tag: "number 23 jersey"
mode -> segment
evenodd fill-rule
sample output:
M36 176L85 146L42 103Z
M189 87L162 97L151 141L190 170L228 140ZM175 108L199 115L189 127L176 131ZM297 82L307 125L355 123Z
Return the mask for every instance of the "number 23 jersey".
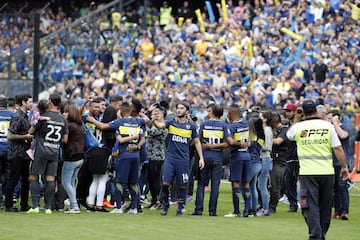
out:
M42 115L50 118L50 120L42 120L38 122L35 126L36 131L35 138L36 143L35 154L35 158L42 158L55 161L59 161L59 153L61 145L61 140L64 135L68 135L68 124L66 120L59 112L48 111Z

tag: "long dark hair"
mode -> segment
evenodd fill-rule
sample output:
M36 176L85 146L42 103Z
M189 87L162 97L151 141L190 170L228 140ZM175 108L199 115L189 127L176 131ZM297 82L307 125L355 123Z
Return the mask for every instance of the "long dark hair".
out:
M82 124L82 121L80 111L75 105L71 104L72 105L66 105L64 111L66 113L68 113L68 122L74 122L80 125Z

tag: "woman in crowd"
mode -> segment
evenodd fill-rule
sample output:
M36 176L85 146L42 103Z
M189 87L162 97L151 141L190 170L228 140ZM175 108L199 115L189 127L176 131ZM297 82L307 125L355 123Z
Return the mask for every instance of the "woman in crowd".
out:
M81 213L77 202L75 181L77 177L79 171L84 161L84 134L80 112L75 105L67 105L64 110L64 117L68 120L69 135L67 144L64 147L64 162L62 170L62 183L68 195L70 202L70 208L64 213Z
M269 174L272 168L272 159L270 155L272 149L273 139L273 129L272 131L273 114L269 110L264 112L260 113L259 117L262 121L264 130L265 138L265 143L260 155L262 167L260 174L258 177L258 187L260 191L262 203L262 209L259 210L257 214L259 216L270 216L269 207L269 199L268 184Z

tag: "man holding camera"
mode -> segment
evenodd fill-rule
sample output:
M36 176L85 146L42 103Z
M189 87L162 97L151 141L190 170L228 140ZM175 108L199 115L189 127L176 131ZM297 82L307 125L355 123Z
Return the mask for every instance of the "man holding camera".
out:
M294 118L295 124L290 127L286 135L290 141L296 141L300 168L300 174L301 198L300 202L303 216L308 227L309 239L324 239L329 228L331 217L331 210L333 203L334 182L335 178L332 156L333 151L341 165L340 174L343 180L347 179L349 176L345 155L337 134L333 125L328 122L318 118L315 101L309 100L305 100L302 105L303 115L296 114ZM300 121L304 115L304 121Z

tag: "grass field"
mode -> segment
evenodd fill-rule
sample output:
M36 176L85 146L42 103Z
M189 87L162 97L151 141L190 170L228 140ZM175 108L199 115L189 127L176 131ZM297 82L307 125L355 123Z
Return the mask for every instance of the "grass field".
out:
M41 240L58 239L134 239L145 240L180 239L184 240L241 239L253 239L280 240L307 239L307 227L300 212L296 213L287 213L288 205L280 202L276 213L268 217L240 218L224 218L223 215L232 211L231 193L230 184L222 182L218 206L218 217L207 217L207 204L203 216L192 216L186 215L194 210L194 202L187 202L187 213L182 217L175 217L176 206L171 207L167 217L160 216L160 211L152 211L145 209L143 215L135 215L121 214L115 215L104 213L89 213L83 212L81 214L69 215L55 211L52 215L46 215L42 212L36 215L28 215L24 213L6 213L3 209L0 213L0 240L31 239ZM333 220L326 239L331 240L338 240L359 239L360 215L360 189L353 188L350 193L351 197L349 221ZM208 194L204 197L208 200Z

